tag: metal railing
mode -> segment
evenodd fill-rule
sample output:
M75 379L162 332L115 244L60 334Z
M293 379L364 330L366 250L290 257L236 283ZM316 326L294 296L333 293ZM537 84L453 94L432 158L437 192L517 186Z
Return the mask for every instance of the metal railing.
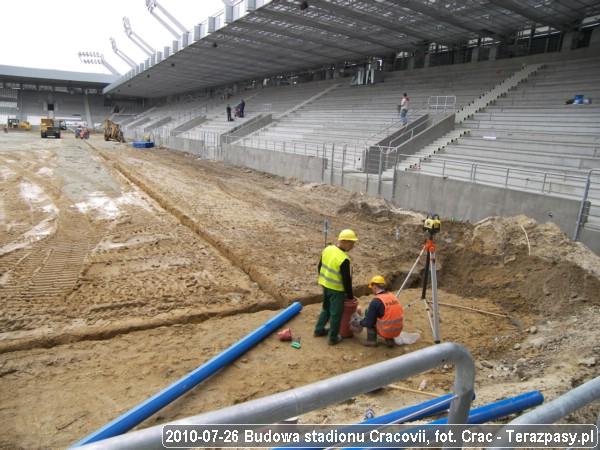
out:
M556 399L520 416L507 425L543 424L550 424L555 422L573 412L595 401L600 400L600 377L597 377L564 394ZM497 450L501 448L507 449L511 448L507 439L496 438L498 446L490 450ZM502 431L496 436L503 436Z
M448 424L459 424L466 423L474 392L475 367L472 357L468 350L461 345L453 343L442 343L379 363L349 372L311 384L240 404L176 421L170 424L263 424L276 423L329 405L338 403L364 393L369 392L445 364L453 364L456 368L456 372L453 391L456 396L451 402L448 419ZM158 425L80 447L84 449L163 449L162 440L163 425Z
M457 99L456 95L447 95L445 96L429 96L427 103L427 109L429 114L445 113L451 111L455 111L456 107Z

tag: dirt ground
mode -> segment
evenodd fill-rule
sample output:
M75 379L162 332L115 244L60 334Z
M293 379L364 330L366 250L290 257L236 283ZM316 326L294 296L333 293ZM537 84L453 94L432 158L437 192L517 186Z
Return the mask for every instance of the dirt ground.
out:
M364 308L368 303L367 279L380 272L398 289L424 241L420 215L394 208L384 202L327 185L301 183L161 149L139 150L93 138L89 144L72 139L42 140L34 133L0 135L0 389L4 397L0 410L0 448L65 448L202 364L297 299L306 306L289 324L294 334L302 337L302 349L296 350L272 336L225 369L140 425L144 427L204 412L307 384L433 344L419 289L420 277L417 272L400 298L406 309L405 330L421 334L416 344L392 348L363 348L359 336L332 348L311 333L320 308L320 291L316 283L316 264L324 243L323 222L330 222L329 242L341 228L352 227L361 240L351 253L356 291ZM437 239L440 301L509 316L501 317L444 305L440 307L442 339L466 345L477 361L477 405L537 388L549 399L599 375L600 259L580 244L569 241L557 227L522 217L491 218L474 225L445 221ZM388 388L300 417L301 422L357 422L369 407L379 414L430 398L425 395ZM451 390L454 371L447 366L397 384L433 394ZM595 404L568 420L594 421L599 409Z

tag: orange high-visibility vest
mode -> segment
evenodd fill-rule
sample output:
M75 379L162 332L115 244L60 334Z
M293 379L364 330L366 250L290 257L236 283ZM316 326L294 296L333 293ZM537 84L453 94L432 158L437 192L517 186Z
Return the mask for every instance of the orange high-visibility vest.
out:
M403 327L403 308L398 299L392 294L388 292L384 292L374 296L384 303L385 311L383 317L378 318L376 325L377 333L382 337L388 339L392 339L400 335Z

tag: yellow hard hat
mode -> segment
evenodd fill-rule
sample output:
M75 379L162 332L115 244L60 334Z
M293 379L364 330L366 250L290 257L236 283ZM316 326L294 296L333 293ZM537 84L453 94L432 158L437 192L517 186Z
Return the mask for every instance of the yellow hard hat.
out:
M340 232L338 237L338 241L358 241L358 238L356 234L353 230L349 229L345 229Z
M383 276L379 275L375 275L370 281L368 285L369 288L373 288L371 287L375 284L385 285L386 283L386 282Z

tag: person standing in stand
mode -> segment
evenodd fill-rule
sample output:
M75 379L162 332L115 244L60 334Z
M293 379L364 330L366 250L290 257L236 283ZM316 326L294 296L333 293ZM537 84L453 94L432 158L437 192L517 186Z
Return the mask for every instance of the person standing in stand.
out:
M400 104L400 120L403 126L407 124L407 115L409 107L409 104L410 100L406 93L404 93Z

